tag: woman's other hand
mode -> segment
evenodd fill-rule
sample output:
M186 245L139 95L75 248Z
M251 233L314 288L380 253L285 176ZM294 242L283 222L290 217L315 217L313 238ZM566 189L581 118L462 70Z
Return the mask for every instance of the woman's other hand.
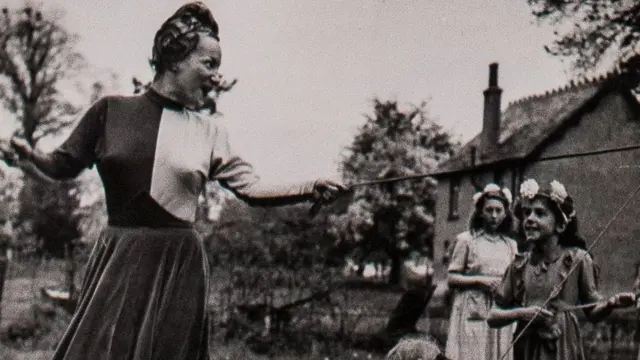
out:
M18 156L20 160L29 159L31 158L33 151L32 147L26 140L16 137L12 137L10 141L10 145L13 150Z
M0 140L0 155L2 159L7 165L11 166L15 166L15 165L17 161L17 156L11 147L10 143L6 141L2 140L1 142Z

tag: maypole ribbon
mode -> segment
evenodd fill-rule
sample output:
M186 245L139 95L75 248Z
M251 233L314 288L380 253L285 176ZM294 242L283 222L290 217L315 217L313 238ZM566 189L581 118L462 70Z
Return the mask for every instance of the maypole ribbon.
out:
M389 183L404 181L409 180L421 179L430 177L434 174L414 174L416 175L411 175L387 178L368 180L363 181L347 185L347 192L352 191L356 187L368 186ZM316 215L319 211L323 205L322 200L317 200L312 206L309 212L312 217Z

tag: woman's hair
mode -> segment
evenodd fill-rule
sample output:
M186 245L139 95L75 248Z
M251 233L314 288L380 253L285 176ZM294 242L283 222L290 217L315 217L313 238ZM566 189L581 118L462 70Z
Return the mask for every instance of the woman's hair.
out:
M511 194L505 197L505 189L498 189L497 192L494 188L490 188L491 183L482 193L479 193L474 196L474 204L475 206L469 221L469 230L473 233L478 231L484 228L484 220L482 216L483 208L487 200L491 199L498 200L504 205L505 217L503 221L497 229L498 232L509 235L513 235L516 230L514 217L510 207L510 202ZM491 190L487 190L488 187Z
M150 63L158 76L168 70L172 69L174 65L183 60L195 49L198 44L200 37L205 34L219 40L219 30L218 25L210 11L204 3L197 1L182 6L170 17L165 21L155 35Z

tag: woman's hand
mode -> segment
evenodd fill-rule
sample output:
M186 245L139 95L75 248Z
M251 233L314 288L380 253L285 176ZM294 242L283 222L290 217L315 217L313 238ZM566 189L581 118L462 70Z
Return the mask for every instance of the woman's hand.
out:
M19 161L19 160L28 159L31 157L33 150L31 146L24 140L17 138L13 137L9 142L4 141L0 142L0 151L2 154L2 160L6 162L10 166L17 166Z
M629 307L636 305L637 298L635 294L630 292L622 292L611 297L607 302L607 307L613 309Z
M529 307L523 307L518 310L518 318L522 321L538 323L543 323L547 324L553 321L554 315L551 311L538 306L533 306Z
M33 151L32 147L26 140L15 137L12 137L10 143L12 149L16 153L20 160L29 159L31 158Z
M313 198L316 203L329 203L337 199L338 195L347 191L349 189L344 185L335 181L323 179L319 179L314 183L313 192Z

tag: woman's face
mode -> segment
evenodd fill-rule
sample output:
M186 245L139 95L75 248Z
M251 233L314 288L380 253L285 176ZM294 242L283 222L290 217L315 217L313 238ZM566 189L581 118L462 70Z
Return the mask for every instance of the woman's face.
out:
M548 205L547 201L539 198L535 198L532 200L525 199L522 203L522 225L527 240L536 242L545 240L564 230L563 222L558 222L554 214Z
M221 49L218 41L214 38L205 34L201 34L196 48L183 60L177 64L175 73L176 87L179 92L186 103L190 105L201 105L218 80L218 70L221 63Z
M485 200L482 209L482 216L483 222L485 229L493 232L497 230L504 220L506 216L506 211L503 202L497 199L492 199L490 198Z

